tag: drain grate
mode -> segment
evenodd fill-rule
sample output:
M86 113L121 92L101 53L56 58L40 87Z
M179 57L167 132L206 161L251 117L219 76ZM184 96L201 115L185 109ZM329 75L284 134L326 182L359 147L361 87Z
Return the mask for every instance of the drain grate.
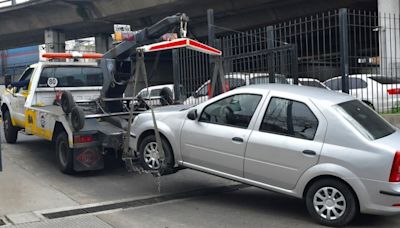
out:
M240 184L236 185L226 186L198 190L180 193L176 193L172 194L141 199L103 205L69 210L42 214L45 218L52 219L61 218L79 215L86 214L101 212L110 210L121 209L135 208L137 207L151 205L164 202L181 199L203 196L222 193L236 191L248 187L248 185Z

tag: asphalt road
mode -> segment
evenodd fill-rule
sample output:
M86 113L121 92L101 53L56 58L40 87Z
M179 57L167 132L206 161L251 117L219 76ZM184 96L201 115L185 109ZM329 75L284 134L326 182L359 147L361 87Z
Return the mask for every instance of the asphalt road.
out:
M18 143L14 145L2 144L4 158L4 172L0 174L0 218L21 213L34 212L38 214L44 211L59 211L79 208L83 206L110 204L117 202L133 201L153 197L133 208L121 210L101 211L95 215L96 219L112 227L159 227L163 228L184 227L319 227L309 218L302 201L275 193L251 187L242 187L238 190L228 188L238 186L238 183L190 170L184 170L172 175L160 178L160 186L157 179L148 174L128 173L120 163L112 159L108 160L106 170L99 172L92 172L71 176L61 174L56 167L54 152L51 143L34 137L19 134ZM362 215L350 227L400 227L400 218ZM159 196L189 192L192 194L177 197L173 195L163 202ZM94 217L94 215L76 215L75 223L86 216ZM222 191L220 187L229 187ZM74 216L66 218L74 220Z

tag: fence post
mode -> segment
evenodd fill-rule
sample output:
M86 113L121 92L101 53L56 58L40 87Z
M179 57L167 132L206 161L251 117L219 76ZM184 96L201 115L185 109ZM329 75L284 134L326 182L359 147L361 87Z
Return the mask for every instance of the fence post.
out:
M207 11L208 31L208 44L213 47L216 47L216 39L214 21L214 10L212 9L208 9ZM211 56L210 55L209 61L210 59L209 68L209 74L210 76L214 74L213 70L215 69L215 63L216 65L215 57ZM220 80L217 80L214 85L217 87L210 90L215 91L214 96L221 94L221 85L219 81ZM211 85L213 85L213 82L211 82ZM209 79L213 80L212 78Z
M340 68L342 79L342 92L347 93L349 93L349 47L348 18L348 9L346 8L341 8L339 11L339 20L340 52Z
M179 65L179 50L174 49L172 52L173 70L173 74L174 92L174 101L176 102L181 100L181 94L180 87L181 81L180 83Z
M293 45L292 46L292 73L293 83L296 85L298 85L298 54L297 45L295 44Z
M268 54L267 57L269 76L269 83L275 83L275 63L276 53L273 51ZM267 26L267 48L269 49L273 49L276 47L275 42L274 30L274 26Z

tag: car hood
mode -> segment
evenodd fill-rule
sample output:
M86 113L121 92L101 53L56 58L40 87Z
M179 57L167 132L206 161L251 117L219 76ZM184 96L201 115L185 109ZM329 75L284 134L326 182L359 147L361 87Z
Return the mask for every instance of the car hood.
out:
M169 105L171 106L166 106L154 108L154 112L156 113L173 112L181 111L186 110L194 106L192 105ZM149 112L151 111L146 111Z

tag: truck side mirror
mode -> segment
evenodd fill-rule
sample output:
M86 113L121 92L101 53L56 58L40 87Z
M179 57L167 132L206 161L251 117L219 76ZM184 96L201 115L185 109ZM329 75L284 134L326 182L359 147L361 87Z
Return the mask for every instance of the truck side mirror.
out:
M6 89L12 82L12 80L11 75L5 75L4 80L4 84Z
M196 120L198 116L197 114L197 110L195 109L191 110L187 115L187 118L191 120Z

